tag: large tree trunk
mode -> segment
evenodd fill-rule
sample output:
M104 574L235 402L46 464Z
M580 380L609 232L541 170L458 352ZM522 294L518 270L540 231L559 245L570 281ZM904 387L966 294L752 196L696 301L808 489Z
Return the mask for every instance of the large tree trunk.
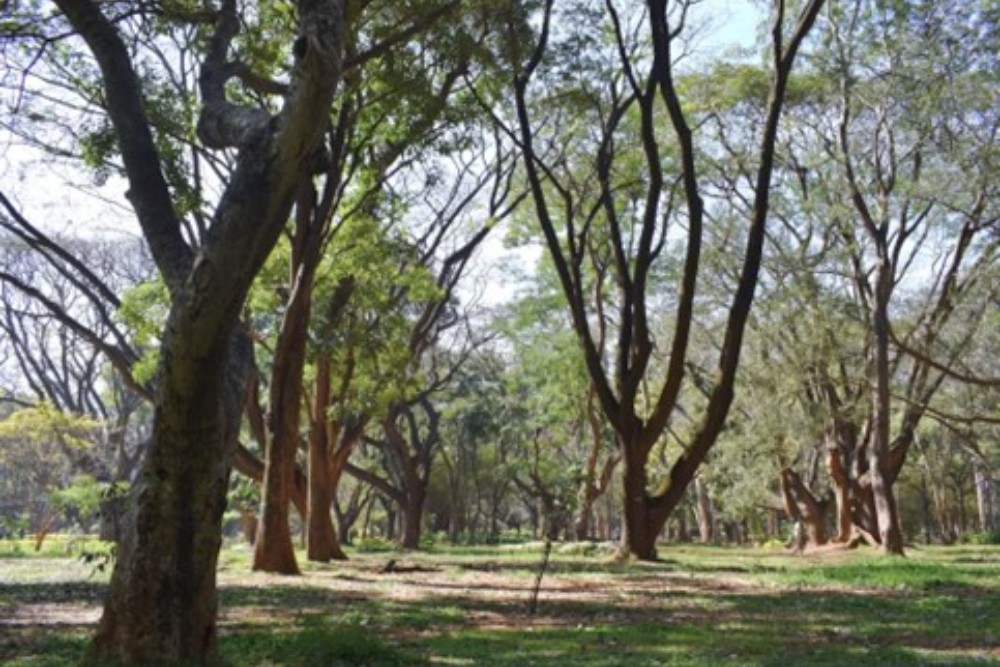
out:
M274 429L269 435L265 466L259 526L254 547L252 570L286 574L299 574L289 523L288 513L292 489L294 485L295 456L297 451L297 418L295 422L295 439L289 438L287 429L291 427L286 424L274 424Z
M346 556L340 548L332 521L331 510L333 499L333 482L331 478L329 457L325 439L318 441L314 438L310 438L308 457L309 472L308 517L306 529L306 554L308 560L318 562L328 562L332 559L345 560Z
M335 440L333 424L326 412L330 402L330 363L328 357L320 357L316 363L316 375L310 427L308 457L308 517L306 525L306 550L308 559L317 562L328 562L333 559L347 560L341 548L332 522L331 508L342 468L335 471L330 455L331 441Z
M403 529L401 539L401 546L405 549L418 549L420 545L424 509L426 497L426 484L418 483L413 489L408 488L406 503L402 509L403 515Z
M252 570L286 574L299 574L289 523L288 513L292 488L294 484L294 460L298 443L291 443L285 438L275 437L269 443L265 468L260 517L252 561Z
M304 161L321 144L340 69L342 7L335 2L300 2L300 56L293 74L294 85L281 114L273 118L261 111L236 107L225 99L228 46L240 25L235 1L222 4L199 81L203 105L198 131L206 146L240 148L237 166L216 211L204 244L196 253L186 244L144 109L145 105L128 49L97 3L60 0L59 7L93 52L100 67L107 106L130 185L129 198L158 267L170 291L172 303L162 340L152 436L132 496L132 503L101 620L87 657L93 661L129 663L204 662L213 658L216 642L216 567L231 455L236 445L250 346L234 332L248 288L274 245L289 214L296 188L304 176Z
M903 555L902 537L889 467L891 414L888 303L892 288L891 264L883 248L876 269L872 319L873 333L873 363L875 378L873 390L873 416L874 428L869 449L869 476L874 503L879 539L883 552L892 555Z
M647 492L647 478L645 457L635 457L629 449L623 448L624 454L623 488L624 494L624 522L622 540L622 548L640 560L657 560L656 542L663 524L653 525Z
M296 231L292 245L291 290L282 321L273 361L269 389L269 410L266 421L267 445L262 497L260 525L254 550L253 569L284 574L299 574L288 524L289 504L294 485L296 455L299 448L299 430L303 391L303 377L312 303L315 271L321 256L323 220L316 218L316 191L311 179L306 179L299 187L296 216ZM310 504L307 514L315 510L325 515L316 517L317 526L332 528L329 497L323 510L319 505L324 500L314 495L323 492L327 476L321 472L314 476L310 468L309 497L317 502ZM309 442L309 453L325 447L325 442L314 445ZM307 536L314 519L306 516Z
M241 389L237 380L223 386L223 369L229 356L224 346L208 346L204 354L192 355L185 343L183 307L174 307L163 348L172 353L165 357L154 418L154 431L137 481L132 490L132 504L98 631L88 651L91 659L102 659L108 655L129 663L165 658L203 660L213 654L217 634L215 573L228 485L230 450L238 433ZM247 359L233 359L234 368L247 363Z

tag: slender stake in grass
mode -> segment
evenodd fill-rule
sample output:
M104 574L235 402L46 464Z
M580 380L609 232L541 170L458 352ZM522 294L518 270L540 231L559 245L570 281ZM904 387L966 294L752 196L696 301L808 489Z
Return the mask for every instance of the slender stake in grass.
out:
M539 594L542 581L548 565L552 546L550 538L546 538L544 544L542 559L529 602L528 607L528 611L529 615L535 615L537 611Z

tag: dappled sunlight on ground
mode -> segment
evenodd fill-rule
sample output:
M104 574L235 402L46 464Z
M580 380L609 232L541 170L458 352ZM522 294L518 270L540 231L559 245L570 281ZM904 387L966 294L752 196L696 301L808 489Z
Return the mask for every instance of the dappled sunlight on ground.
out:
M701 548L665 549L660 562L619 564L602 557L556 556L541 583L536 616L527 614L541 557L536 553L399 553L355 554L350 561L327 564L303 563L304 575L295 578L250 572L244 551L223 552L219 575L222 641L264 633L292 637L304 627L352 627L422 656L423 664L517 664L517 649L537 664L660 664L685 658L679 664L712 664L720 659L737 664L776 664L769 655L786 655L796 663L844 664L857 659L910 664L956 664L966 659L1000 663L1000 550L914 552L908 560L883 561L868 552L825 552L796 556L781 552ZM106 573L89 577L91 570L70 559L0 559L0 638L0 663L42 642L38 635L73 631L83 638L98 620ZM623 662L604 662L617 651Z

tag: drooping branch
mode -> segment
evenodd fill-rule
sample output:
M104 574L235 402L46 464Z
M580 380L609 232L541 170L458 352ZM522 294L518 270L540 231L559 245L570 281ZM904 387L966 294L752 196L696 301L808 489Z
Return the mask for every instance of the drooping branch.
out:
M129 183L128 195L158 268L172 293L179 293L193 263L193 252L182 237L179 218L174 208L167 182L161 167L162 161L146 116L138 78L126 47L113 25L102 13L97 4L88 0L56 0L56 4L87 43L101 70L109 116L115 131Z

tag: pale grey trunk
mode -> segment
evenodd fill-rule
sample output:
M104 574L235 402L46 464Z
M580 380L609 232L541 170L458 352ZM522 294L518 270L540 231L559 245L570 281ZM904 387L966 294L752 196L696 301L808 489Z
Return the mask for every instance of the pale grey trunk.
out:
M995 531L996 525L994 507L994 496L993 481L984 466L977 464L974 471L979 525L979 530L986 532Z
M715 538L714 521L714 514L712 505L706 485L699 475L695 480L695 488L698 509L697 516L701 543L708 544L713 542Z

